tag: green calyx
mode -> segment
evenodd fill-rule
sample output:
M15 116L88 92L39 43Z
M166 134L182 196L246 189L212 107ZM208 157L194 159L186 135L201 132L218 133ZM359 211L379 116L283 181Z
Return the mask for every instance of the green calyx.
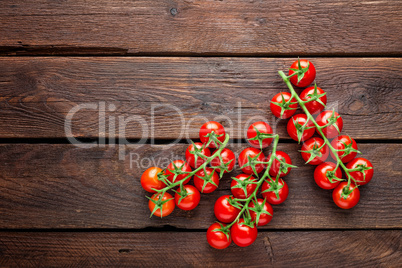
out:
M314 87L314 91L313 94L308 94L307 97L310 97L306 100L301 102L305 103L304 104L309 102L316 101L322 105L322 106L326 107L326 105L322 102L320 98L326 95L326 92L322 93L323 94L318 94L317 84L315 83Z
M159 209L160 209L161 217L162 219L163 215L163 208L162 210L163 205L171 200L175 199L173 198L167 199L162 201L164 194L158 194L158 199L156 200L153 199L147 196L146 196L149 200L155 204L155 206L152 212L151 213L150 217Z
M272 214L265 210L264 207L266 203L266 199L264 198L262 205L261 203L260 205L257 199L253 199L252 201L254 205L254 207L249 207L249 210L253 211L256 215L256 219L255 221L258 226L258 223L262 214L266 214L270 216L272 216Z
M310 162L314 159L314 158L319 157L317 158L322 157L321 149L327 144L324 143L323 145L319 146L318 146L316 141L315 141L312 149L310 150L298 150L301 152L310 154L310 156L308 160L307 159L306 164Z
M237 182L238 183L234 186L230 188L234 189L237 188L241 188L246 196L247 198L247 186L251 184L256 184L258 183L254 180L256 179L251 180L252 176L251 174L250 176L243 180L239 179L235 177L233 177L231 178Z
M261 152L256 155L257 156L251 157L249 154L247 157L248 160L247 163L246 163L239 168L242 169L246 167L251 167L253 171L254 175L256 175L258 178L258 174L256 170L256 165L259 164L265 164L266 162L256 160L258 159L258 157L263 153Z
M256 136L248 139L249 141L258 140L259 142L260 148L262 151L263 147L263 142L265 139L274 138L274 135L272 134L263 133L261 132L254 126L254 130L256 131Z
M281 111L280 115L281 119L283 115L286 110L296 110L297 108L298 107L293 108L289 106L292 105L297 104L297 102L292 102L290 97L288 101L285 101L285 99L282 93L281 94L282 100L279 104L279 102L275 102L271 101L271 103L272 103L280 107L281 107Z
M298 67L297 69L293 68L289 68L289 70L291 70L295 72L287 78L289 78L295 75L297 75L298 79L297 83L299 83L303 78L305 73L309 70L310 64L310 62L308 62L308 66L304 68L301 67L300 58L298 58Z
M219 135L214 132L216 131L211 131L211 132L204 136L205 137L209 138L208 142L206 143L205 147L208 147L213 141L215 145L217 147L219 147L223 144L218 138L223 136L225 134L221 134Z
M230 228L227 228L229 227L223 225L222 223L218 222L217 222L220 226L220 228L215 228L217 229L212 230L212 232L221 232L226 235L227 240L229 241L230 239Z

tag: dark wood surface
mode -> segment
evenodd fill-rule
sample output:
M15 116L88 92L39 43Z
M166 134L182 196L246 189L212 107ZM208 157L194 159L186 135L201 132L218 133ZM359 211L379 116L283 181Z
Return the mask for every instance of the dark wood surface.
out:
M400 267L401 253L401 230L392 230L390 231L318 231L260 232L256 242L248 248L242 248L232 245L224 251L215 250L205 243L205 234L201 232L182 232L178 233L164 232L143 232L139 233L127 232L66 232L60 233L36 232L0 233L0 264L3 268L8 266L51 267L63 265L68 266L111 266L128 267L139 266L164 267L168 266L203 267L237 267L241 264L245 264L249 267L293 267L297 266L310 267L347 267L351 265L361 267Z
M148 137L171 139L182 137L198 138L199 127L205 122L215 118L223 124L232 138L244 138L244 129L256 118L265 118L282 138L288 138L285 120L278 121L270 112L269 101L278 92L288 90L276 71L287 69L291 60L274 58L172 58L168 57L80 58L53 58L21 57L17 58L0 58L0 89L2 93L0 100L0 136L12 138L58 138L65 137L65 119L68 112L78 104L91 103L99 106L102 101L106 106L106 115L115 118L117 124L119 115L128 118L135 115L147 123ZM345 123L343 131L357 139L400 139L402 135L402 125L395 123L401 120L402 99L400 93L402 58L313 58L318 73L316 81L320 87L327 91L328 102L341 113ZM72 123L73 135L81 137L98 137L100 132L99 123L99 109L82 109L74 115ZM139 120L127 124L125 132L126 138L142 138L143 129ZM109 105L114 105L117 109L110 113L108 109ZM154 121L150 120L154 106ZM116 136L121 136L116 126ZM180 110L180 115L171 105Z
M230 176L225 176L222 180L218 191L203 195L199 207L192 211L183 211L177 208L171 216L161 220L156 217L149 218L148 201L144 195L151 196L140 187L140 176L150 163L146 161L135 162L139 159L148 159L160 166L166 166L169 161L183 157L187 145L176 145L168 149L163 145L153 145L135 146L126 149L126 157L124 161L118 160L118 148L77 148L72 145L24 144L0 145L0 159L4 159L0 164L0 182L2 186L1 213L8 216L0 218L0 228L126 228L139 229L149 227L162 227L166 225L178 228L191 229L206 229L216 220L212 209L217 197L230 193ZM331 192L320 189L315 183L313 178L314 166L305 165L298 152L300 145L294 144L279 144L278 149L288 153L299 168L293 170L285 179L291 189L287 202L274 207L274 217L271 223L262 229L314 229L335 228L339 229L364 228L402 228L402 212L399 208L402 201L400 180L402 173L401 163L402 159L402 146L393 144L359 144L359 148L372 162L375 167L375 177L372 182L361 188L361 200L355 210L339 210L332 201ZM236 154L248 146L246 144L235 144L230 146ZM130 169L130 154L133 161Z
M401 41L402 31L400 26L402 22L401 16L402 6L399 0L387 1L361 1L345 0L335 1L321 0L289 1L229 0L220 1L206 0L199 1L185 0L173 1L169 0L157 1L150 0L136 1L89 1L77 0L65 2L40 0L18 1L9 0L1 2L0 19L2 26L0 30L0 51L3 55L38 54L145 54L220 55L224 54L255 55L374 55L401 55L402 51Z
M402 59L402 5L400 1L328 1L193 0L92 1L2 0L0 6L0 267L176 266L323 267L400 267L402 214L401 161ZM164 219L150 218L145 191L140 187L139 177L150 162L144 161L130 168L130 154L136 159L150 159L163 168L170 159L184 157L186 137L198 139L198 129L203 121L216 119L224 125L234 142L229 146L238 154L245 146L244 127L261 117L269 121L281 138L279 148L287 152L298 167L285 178L290 188L289 198L284 204L276 206L272 222L260 230L256 242L246 249L233 245L221 252L208 247L205 237L206 228L215 221L212 206L218 197L229 192L229 176L223 177L219 190L202 198L199 207L191 213L177 210ZM277 93L287 89L276 72L287 68L299 56L312 60L317 70L317 82L328 94L328 101L338 109L344 120L344 132L357 140L359 148L375 167L374 179L361 189L361 200L355 208L345 211L333 205L330 192L318 188L313 180L313 166L305 165L297 150L301 148L286 133L286 121L276 121L269 110L269 100ZM64 127L67 114L74 106L85 103L115 105L115 111L107 111L108 118L138 116L148 124L147 144L142 146L78 148L67 141ZM99 111L80 110L72 121L72 134L87 143L111 134L108 127L105 134L99 129ZM140 123L132 122L126 126L125 137L134 142L141 137ZM180 130L182 124L176 112L167 106L157 107L151 132L151 108L160 104L174 106L181 110L187 129ZM167 144L178 137L182 141L168 149ZM117 130L113 138L124 138ZM152 137L158 145L150 145Z

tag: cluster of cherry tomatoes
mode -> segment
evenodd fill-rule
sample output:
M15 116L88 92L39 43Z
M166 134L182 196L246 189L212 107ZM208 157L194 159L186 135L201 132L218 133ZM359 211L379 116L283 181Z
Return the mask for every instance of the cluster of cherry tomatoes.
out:
M186 150L185 155L186 161L180 160L175 160L168 165L164 170L158 167L152 167L147 169L141 176L141 184L144 189L149 192L154 193L149 199L148 205L152 215L160 217L169 216L176 206L184 210L191 210L197 207L200 201L200 193L210 193L217 189L220 179L224 173L232 171L235 164L235 155L230 149L224 148L229 138L225 133L223 126L219 122L211 121L204 124L200 130L200 138L201 142L192 143ZM166 191L171 190L175 192L174 197ZM189 184L192 178L194 186ZM210 151L217 149L213 154Z
M344 209L348 209L354 207L358 202L360 198L360 193L358 186L366 184L372 179L373 173L373 167L369 160L361 157L356 158L357 153L359 153L355 140L347 135L340 135L343 127L343 121L341 117L337 112L330 110L324 110L327 102L326 93L319 87L315 86L307 87L315 80L316 72L314 65L309 60L298 60L293 63L289 71L289 76L279 73L287 84L292 93L286 92L278 93L271 101L270 107L273 114L278 117L284 119L290 118L287 125L287 131L290 137L299 142L303 142L301 150L302 157L307 163L317 166L314 172L314 178L318 186L326 190L334 189L332 196L335 204ZM290 83L299 87L306 87L298 97ZM305 113L295 114L299 104ZM342 179L342 174L341 167L346 175L346 181ZM316 136L313 135L317 132Z
M256 240L258 232L257 227L267 225L271 220L273 216L273 209L271 205L277 205L283 203L287 198L289 193L289 189L286 183L282 178L288 174L293 166L289 155L281 151L276 151L276 147L278 140L278 136L273 134L272 129L267 122L258 121L254 123L248 128L247 137L251 147L246 148L239 154L238 163L242 173L232 178L231 185L231 191L232 195L226 195L222 196L215 202L214 209L215 216L219 222L214 223L208 228L207 235L207 241L213 247L219 249L223 249L229 246L232 241L237 245L243 247L249 246ZM275 141L271 155L265 157L262 150L271 144L275 137ZM257 197L258 191L261 185L261 197Z

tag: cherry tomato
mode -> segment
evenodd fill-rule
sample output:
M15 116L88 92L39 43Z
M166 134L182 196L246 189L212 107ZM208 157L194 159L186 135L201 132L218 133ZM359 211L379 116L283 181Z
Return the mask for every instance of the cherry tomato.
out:
M194 181L193 181L195 186L200 192L205 193L210 193L214 191L217 187L219 184L219 175L211 168L207 167L205 168L207 175L208 179L206 184L204 188L204 186L205 180L202 178L205 178L205 174L204 169L202 169L196 172L194 177ZM212 184L211 182L215 183L217 185Z
M160 208L159 208L152 214L158 217L165 217L171 214L175 207L175 203L172 196L168 193L164 193L163 197L162 197L161 201L163 201L170 200L168 201L162 205L162 213ZM154 209L156 205L155 203L150 200L149 199L148 207L149 205L149 210L152 212ZM161 193L156 193L150 197L152 198L150 199L157 201L159 200L160 194Z
M221 152L220 154L222 158L223 162L223 164L227 165L227 170L228 171L224 170L224 173L231 172L233 169L235 165L235 154L230 149L226 148L224 148ZM221 163L219 157L215 157L215 158L211 160L211 166L215 167L217 166L221 166ZM219 168L215 169L220 172L222 170Z
M192 210L199 204L200 200L200 193L194 186L190 185L188 185L182 186L187 194L186 197L185 197L180 200L181 197L180 192L181 194L181 190L180 188L176 190L175 198L175 202L178 207L183 210Z
M190 152L194 152L195 150L194 145L200 151L202 155L207 157L211 156L210 150L201 143L197 142L196 143L189 145L185 153L185 155L187 162L191 167L196 168L197 168L202 165L205 161L206 160L199 156L197 158L197 164L195 161L195 154Z
M230 234L230 232L228 236L224 233L218 230L227 225L223 224L222 223L222 227L219 223L214 223L208 228L207 233L207 240L210 246L211 246L216 249L224 249L228 247L231 244L232 240Z
M205 144L209 143L209 137L205 137L205 136L213 131L217 135L218 135L217 139L222 143L225 139L225 131L223 126L219 123L215 121L209 121L201 126L199 134L201 142ZM215 143L213 140L207 147L214 148L218 147Z
M239 221L234 224L231 228L231 234L233 242L237 245L241 247L246 247L250 245L256 240L258 233L257 226L256 228L255 224L252 225L253 227L248 226L244 224L244 220L242 217Z
M316 75L316 71L314 65L309 61L301 58L300 63L301 68L306 68L309 66L308 70L304 74L303 78L298 82L298 77L299 76L295 75L290 78L291 83L296 86L301 87L305 87L311 84L315 79ZM297 60L290 67L290 69L299 69L299 65ZM296 71L290 70L289 71L289 76L293 74Z
M261 150L251 147L249 147L245 149L239 154L238 160L239 166L244 173L249 174L254 174L254 172L252 168L253 162L248 165L250 161L249 162L249 158L255 159L251 161L253 161L264 162L265 158L265 157ZM258 173L265 169L265 165L260 163L258 164L254 164L255 166L255 171Z
M317 101L311 101L306 103L305 102L305 106L310 113L312 114L316 114L320 112L326 107ZM314 93L315 89L314 85L313 87L309 87L302 91L301 95L300 93L300 98L304 101L311 99ZM318 98L325 106L327 102L327 98L325 94L324 96ZM319 87L317 87L317 95L320 95L326 93Z
M189 172L193 171L192 170L190 166L185 161L181 160L175 160L167 166L167 168L165 172L166 175L169 175L167 179L171 182L177 182L183 180L189 174L181 174L176 176L176 178L174 178L174 173L173 173L169 170L174 170L175 168L175 166L182 171ZM184 182L183 184L187 184L190 181L191 177L188 177Z
M289 135L293 140L298 141L299 141L298 132L302 133L300 141L305 141L312 137L315 132L315 128L313 122L310 121L306 124L307 120L307 115L305 114L295 114L288 122L287 127L287 131ZM307 126L302 130L304 125L305 125Z
M349 209L353 207L359 202L360 196L360 192L358 188L355 188L353 191L352 190L355 186L352 182L349 187L349 191L352 191L346 198L345 200L342 196L342 193L345 193L345 189L347 192L347 182L341 182L334 190L332 194L333 200L337 206L343 209Z
M258 209L257 209L260 213L259 221L258 222L258 226L262 226L266 225L272 220L273 214L273 209L271 205L267 202L263 205L264 201L264 199L259 198L257 201L259 205ZM251 209L256 209L256 207L254 202L251 202L249 206L250 210L250 215L252 220L255 221L256 221L257 215L257 213ZM270 214L265 213L265 211L269 213Z
M368 160L364 158L360 157L356 158L349 162L346 166L348 169L363 168L372 168L370 169L364 170L364 174L360 171L354 171L350 172L350 174L355 180L355 184L358 185L364 185L371 181L374 171L372 163Z
M240 211L241 210L237 208L232 205L229 200L230 198L233 199L233 197L229 195L224 195L217 199L215 203L214 208L214 212L217 219L222 222L226 223L230 223L234 221L238 215Z
M335 179L333 178L336 177L340 179L342 178L342 173L340 168L339 167L335 170L336 166L335 164L330 162L326 162L319 165L315 168L314 175L314 179L317 184L320 188L328 190L333 189L341 182ZM333 179L333 180L332 184L329 179L329 177Z
M333 121L333 124L329 126L322 129L323 134L329 139L333 138L339 135L339 134L342 130L343 126L343 121L341 117L337 118L339 119L334 119L340 115L336 112L327 110L319 114L317 118L316 117L316 122L319 126L323 126L329 123L329 121ZM337 128L334 126L336 124ZM339 133L338 131L339 128Z
M356 151L349 151L352 149L356 150L358 149L355 140L350 137L346 135L342 135L332 140L331 145L334 149L338 150L342 150L346 149L346 151L338 151L337 154L343 163L345 163L349 162L356 157L357 153ZM334 155L331 150L330 154L335 161L336 159Z
M253 147L262 149L267 147L272 143L273 139L274 138L263 138L263 134L268 135L273 134L273 133L272 129L268 123L262 121L258 121L250 125L247 132L247 137L249 144ZM256 137L257 135L257 131L258 131L263 139L261 141L261 147L260 145L260 141L258 140L249 140Z
M159 190L165 187L165 183L162 181L158 180L158 174L162 172L162 169L158 167L150 167L142 174L141 179L141 185L143 188L145 190L152 193L157 192L153 189Z
M247 184L244 181L248 179L248 182L257 182L255 178L253 176L244 174L240 174L234 177L242 182L239 182L234 179L232 179L231 184L231 191L233 195L237 198L244 199L248 197L254 192L256 188L256 184ZM245 194L244 188L246 189L246 193Z
M270 176L276 178L278 174L279 173L280 173L279 177L283 177L286 176L291 171L291 167L286 168L286 167L282 162L286 162L286 164L292 165L292 162L290 156L286 153L282 151L276 151L276 154L277 158L281 160L281 162L277 160L278 159L274 159L269 171ZM271 154L267 157L266 162L268 162L271 156Z
M302 146L302 151L308 151L313 150L313 151L316 155L309 163L309 164L314 165L318 165L322 163L323 162L325 162L328 157L330 148L326 145L321 148L321 147L324 143L323 139L317 137L313 137L306 141ZM309 159L311 155L311 153L303 152L301 154L303 159L307 162Z
M295 113L298 106L297 102L295 98L292 98L290 104L285 104L285 108L290 108L290 110L285 110L281 118L281 107L274 103L272 102L280 103L284 100L286 102L291 98L291 94L287 92L281 92L274 96L271 101L270 106L271 112L277 117L283 119L289 118L290 117Z
M268 203L275 205L277 205L283 203L287 198L289 193L289 189L286 183L283 179L279 178L278 182L274 179L270 179L266 181L264 181L261 187L262 196L266 199ZM266 190L271 190L266 192L265 193Z

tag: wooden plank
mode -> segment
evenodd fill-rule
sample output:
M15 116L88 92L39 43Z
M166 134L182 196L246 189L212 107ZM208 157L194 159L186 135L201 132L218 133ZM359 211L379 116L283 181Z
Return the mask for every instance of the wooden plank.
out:
M186 145L181 144L170 147L159 145L127 148L124 161L119 161L117 148L77 148L72 145L26 144L9 144L0 146L0 215L0 228L138 228L171 226L181 228L193 229L206 228L216 220L213 211L213 204L219 196L230 193L230 175L222 178L219 190L207 195L202 195L201 202L197 209L187 212L177 209L168 217L161 219L155 217L149 218L148 202L144 195L149 195L140 187L140 176L145 169L156 164L164 168L170 160L184 157ZM300 146L296 144L279 144L279 149L288 153L299 168L291 172L285 179L290 189L289 199L284 203L274 207L274 218L266 228L271 229L336 228L401 228L402 213L400 206L402 199L402 188L399 182L402 175L401 159L402 145L390 144L359 144L359 148L375 167L374 178L369 184L361 188L361 199L356 208L349 210L338 209L332 201L331 192L320 189L313 180L314 166L305 165L298 152ZM232 144L231 148L237 153L246 148L245 144ZM133 160L130 169L130 154ZM233 176L239 172L233 172Z
M33 232L29 233L9 232L0 233L0 263L1 267L27 266L31 267L88 266L103 267L107 266L130 267L136 266L157 267L165 266L184 267L243 267L265 267L269 266L280 267L349 267L353 266L366 267L400 267L401 253L401 230L391 231L358 231L260 232L256 242L247 248L237 247L234 243L225 250L216 250L210 247L206 241L204 232L191 233L183 232L177 233L173 232L117 233L99 232L93 233L81 232L54 233Z
M94 104L95 108L80 109L72 118L72 134L79 137L97 137L101 135L109 136L111 128L119 138L124 134L128 138L152 137L161 139L198 138L199 127L206 121L214 119L223 123L232 138L244 138L244 131L251 122L262 118L270 122L282 138L289 138L286 132L286 124L284 120L277 121L269 110L269 101L276 94L287 89L277 73L278 70L286 70L294 59L262 58L126 58L47 58L25 57L21 58L0 58L0 138L62 138L66 136L65 127L65 120L69 111L81 104ZM317 78L318 85L328 92L328 102L337 107L344 120L344 132L358 139L400 139L402 135L402 126L394 123L401 121L402 100L400 87L402 63L401 58L314 58L313 61L318 71ZM110 118L115 119L115 127L106 128L106 134L100 129L99 116L102 103L105 105L106 126L111 122ZM119 116L123 120L134 119L126 125L125 131L119 131ZM110 105L116 109L109 110Z
M235 55L306 55L348 55L356 53L362 55L401 55L402 21L401 17L402 5L396 0L360 2L349 0L332 1L328 0L314 1L261 1L237 0L213 1L207 0L197 1L171 0L157 1L148 0L136 1L89 1L79 0L69 1L68 5L62 1L30 0L19 3L12 0L3 1L0 13L0 52L4 55L25 54L112 54L116 55L131 54L202 54L215 55L220 54Z

